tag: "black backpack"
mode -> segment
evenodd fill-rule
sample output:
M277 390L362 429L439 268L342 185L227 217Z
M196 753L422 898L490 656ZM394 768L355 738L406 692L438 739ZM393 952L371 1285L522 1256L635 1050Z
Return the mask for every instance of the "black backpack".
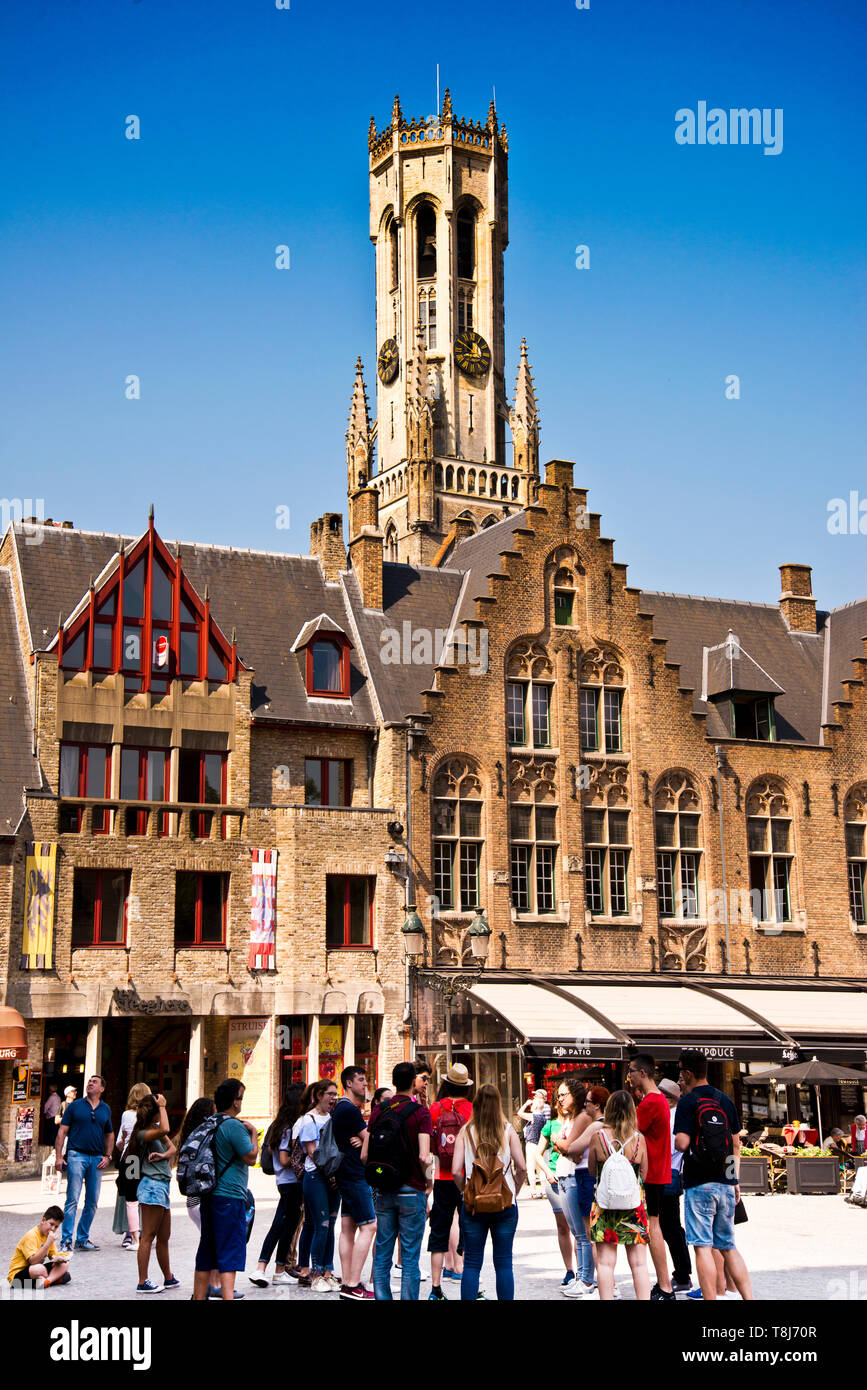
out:
M706 1181L724 1181L730 1176L729 1161L733 1154L734 1148L732 1129L719 1092L698 1098L696 1138L691 1151L691 1159Z
M413 1167L413 1156L410 1149L407 1132L407 1120L416 1108L416 1102L408 1100L396 1108L390 1106L381 1110L375 1122L369 1129L368 1153L365 1174L368 1183L372 1188L385 1192L395 1192L406 1183Z
M274 1176L275 1172L274 1155L270 1147L270 1142L274 1128L275 1121L268 1129L263 1138L260 1156L260 1166L262 1171L267 1175Z

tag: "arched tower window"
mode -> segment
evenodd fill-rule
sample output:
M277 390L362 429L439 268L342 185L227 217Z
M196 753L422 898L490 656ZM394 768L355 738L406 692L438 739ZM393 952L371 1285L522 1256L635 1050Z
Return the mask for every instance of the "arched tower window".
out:
M435 278L437 266L436 249L436 211L430 203L423 203L418 210L416 221L417 239L417 275L420 280Z
M476 268L476 218L474 212L468 208L464 208L457 215L457 274L460 279L474 279Z
M654 823L656 848L657 894L660 916L682 920L698 918L701 914L702 861L701 804L692 779L683 772L670 772L659 781L654 798Z
M445 483L446 490L450 491L454 489L454 469L452 465L447 465Z
M434 782L432 812L434 864L434 892L442 909L464 911L480 906L481 857L483 848L482 823L483 795L481 781L469 762L456 757L438 774Z
M396 290L399 286L399 263L398 230L397 224L393 219L389 227L390 273L390 281L392 290Z
M766 778L755 784L747 798L747 825L750 878L751 911L756 921L781 924L792 921L791 892L791 877L793 861L792 820L788 798L782 783L773 778Z
M396 527L393 522L390 522L386 530L384 541L385 560L396 563L398 560L398 539Z

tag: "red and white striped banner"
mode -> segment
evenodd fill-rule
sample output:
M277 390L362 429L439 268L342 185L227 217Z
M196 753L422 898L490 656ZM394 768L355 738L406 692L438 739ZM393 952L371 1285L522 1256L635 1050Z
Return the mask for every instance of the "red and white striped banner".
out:
M276 883L278 850L254 850L252 854L252 884L249 958L248 965L251 970L266 970L275 968L276 921Z

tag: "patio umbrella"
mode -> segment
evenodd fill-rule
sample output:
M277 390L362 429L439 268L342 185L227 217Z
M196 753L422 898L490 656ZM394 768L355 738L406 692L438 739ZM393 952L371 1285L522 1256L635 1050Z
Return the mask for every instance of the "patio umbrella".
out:
M839 1066L819 1060L814 1056L810 1061L784 1066L744 1078L744 1084L749 1085L767 1084L776 1081L789 1085L805 1084L814 1087L816 1098L820 1147L824 1147L819 1089L823 1085L842 1085L854 1082L867 1083L867 1073Z

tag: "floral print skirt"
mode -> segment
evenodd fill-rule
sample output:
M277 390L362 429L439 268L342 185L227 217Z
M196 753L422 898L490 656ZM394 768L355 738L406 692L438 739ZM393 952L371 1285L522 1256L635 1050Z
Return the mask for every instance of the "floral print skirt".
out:
M597 1243L630 1245L635 1244L644 1245L649 1243L648 1220L642 1189L642 1202L636 1209L623 1211L601 1209L593 1202L590 1220L590 1240Z

